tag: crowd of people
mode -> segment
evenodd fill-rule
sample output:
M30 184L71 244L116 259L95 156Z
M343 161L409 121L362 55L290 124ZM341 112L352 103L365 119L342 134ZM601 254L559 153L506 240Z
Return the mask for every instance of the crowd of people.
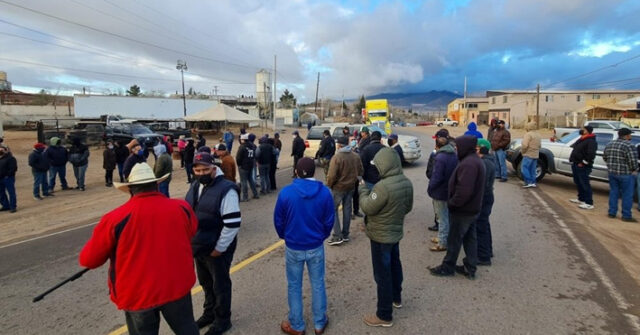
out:
M254 199L272 192L277 190L275 173L282 148L279 133L262 135L255 146L256 136L243 130L238 138L240 146L234 159L229 152L235 137L227 130L217 145L208 147L203 136L179 139L177 149L190 186L183 200L169 198L169 185L173 171L171 138L166 138L153 147L155 167L146 164L149 151L135 139L125 145L108 141L104 150L105 185L129 193L131 197L126 203L103 216L78 258L82 266L95 269L110 259L109 282L111 300L124 311L129 334L157 334L161 314L176 334L198 334L200 328L209 327L206 334L222 334L231 328L231 266L237 246L242 217L239 203L249 201L249 187ZM364 324L375 327L393 327L393 309L402 308L403 275L399 244L403 236L404 217L413 209L413 184L403 173L403 155L396 136L390 135L386 146L381 143L381 133L364 128L353 135L345 126L342 136L335 139L326 131L316 157L325 174L325 183L316 179L316 161L304 156L305 147L298 131L292 132L293 182L280 190L274 207L273 218L275 231L285 242L285 260L289 314L279 327L285 334L305 334L302 297L302 281L305 264L308 269L311 289L314 334L323 334L328 326L324 243L336 246L350 242L350 221L364 213L364 229L370 241L371 258L377 294L376 312L363 317ZM506 181L504 154L511 137L503 121L494 120L485 140L473 123L465 135L453 139L446 129L439 129L433 137L436 148L429 158L426 174L429 181L427 191L432 200L435 216L431 251L446 253L441 263L428 269L433 276L452 276L458 273L472 280L476 278L477 266L491 266L493 255L490 217L494 201L494 180ZM84 175L88 162L88 148L77 140L69 150L59 147L59 139L52 139L49 148L37 143L29 158L34 178L34 197L52 196L57 174L63 189L68 189L63 163L72 162L79 189L84 190ZM631 219L629 195L634 196L628 185L638 167L636 152L629 142L631 131L622 129L619 138L604 149L612 187L609 216L616 217L618 194L623 198L622 217ZM580 204L594 206L587 180L595 151L592 130L586 127L572 154ZM533 124L528 124L522 147L524 188L536 188L535 169L540 148L540 138ZM0 176L3 208L15 211L15 191L7 199L5 194L18 167L8 148L0 143ZM203 315L194 319L190 291L197 277L204 290ZM112 179L116 167L120 175L120 183ZM466 254L459 266L458 259L462 247Z

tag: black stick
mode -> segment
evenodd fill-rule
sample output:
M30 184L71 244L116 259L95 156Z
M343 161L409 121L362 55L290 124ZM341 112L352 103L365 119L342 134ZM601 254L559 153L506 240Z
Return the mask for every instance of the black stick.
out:
M43 293L35 297L34 297L32 302L37 302L41 300L47 295L62 286L69 282L73 281L79 278L85 273L91 269L87 268L86 268L76 273L70 277L61 282Z

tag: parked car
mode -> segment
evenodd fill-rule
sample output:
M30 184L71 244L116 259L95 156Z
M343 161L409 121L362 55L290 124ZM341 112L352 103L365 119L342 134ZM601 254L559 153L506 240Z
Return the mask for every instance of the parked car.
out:
M459 123L457 121L447 118L442 118L444 119L439 119L435 122L438 127L449 126L457 127ZM420 124L421 123L417 124L420 125Z
M191 137L191 132L189 129L179 128L174 129L170 128L167 122L153 122L155 123L150 123L146 125L149 129L155 133L165 136L171 136L175 145L177 145L178 140L179 136L183 135L187 138Z
M556 173L568 176L572 176L571 164L569 159L572 149L572 145L579 139L580 135L578 129L554 141L546 140L542 140L536 175L537 182L542 180L546 174ZM596 128L593 133L596 134L597 152L590 178L594 180L608 181L608 172L606 164L602 158L603 150L608 143L617 138L617 130ZM506 153L507 159L517 173L521 179L520 168L520 164L522 160L522 155L520 151L522 139L515 139L511 143ZM637 147L640 143L640 133L633 132L631 143Z
M323 134L324 130L329 130L332 128L326 124L321 126L313 126L309 131L306 138L305 143L306 148L304 152L304 156L314 159L316 154L320 147L320 143L323 138Z
M105 127L104 140L111 139L114 141L123 142L127 143L133 139L138 139L139 142L147 147L152 147L159 143L162 139L163 135L155 133L148 128L138 123L124 123L120 124L114 124Z

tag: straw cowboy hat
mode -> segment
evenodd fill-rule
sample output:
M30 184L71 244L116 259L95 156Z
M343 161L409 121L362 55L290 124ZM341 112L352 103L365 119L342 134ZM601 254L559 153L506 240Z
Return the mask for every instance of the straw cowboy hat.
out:
M129 193L129 185L136 185L149 183L153 182L160 183L164 181L169 177L171 173L168 173L158 178L156 178L154 173L150 166L146 163L139 163L135 164L130 173L129 177L127 178L128 182L124 183L113 182L115 188L124 192Z

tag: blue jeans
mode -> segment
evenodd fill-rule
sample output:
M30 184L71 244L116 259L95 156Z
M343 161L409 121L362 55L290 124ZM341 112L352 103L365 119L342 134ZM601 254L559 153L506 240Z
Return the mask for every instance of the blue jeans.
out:
M47 183L47 172L45 171L33 171L32 169L32 173L34 180L33 189L33 193L34 197L40 197L40 191L42 191L42 195L46 196L49 192L49 189Z
M251 171L249 170L245 170L241 168L238 169L240 178L241 186L242 197L240 198L243 200L247 200L248 198L248 187L249 185L251 189L254 197L258 197L258 193L256 188L255 183L251 177Z
M448 208L447 201L435 200L434 198L433 203L435 213L436 212L438 224L438 233L439 245L446 248L449 232L449 212Z
M186 163L185 161L185 170L187 177L187 182L190 183L193 181L193 172L192 167L193 169L193 163Z
M160 323L160 313L175 334L198 335L199 331L193 316L191 295L189 292L187 295L175 301L169 302L161 306L139 311L125 311L126 322L129 334L134 335L141 335L158 334Z
M507 179L506 155L504 149L500 149L495 151L496 159L496 177L500 177L502 179Z
M590 181L589 176L592 170L592 168L588 166L579 167L576 163L572 163L572 170L573 178L578 190L578 200L586 203L593 206L592 190L590 185Z
M233 141L229 141L231 142L226 142L226 148L228 153L231 154L232 147L233 145Z
M50 191L53 192L55 186L56 174L59 176L62 189L64 189L68 188L68 186L66 178L66 163L65 165L59 166L51 166L49 170L49 177L48 186Z
M0 180L0 205L5 209L17 209L17 201L15 187L15 176L5 177Z
M258 164L259 168L260 180L261 191L265 193L269 193L271 188L270 175L269 177L270 171L270 165L266 164Z
M536 184L537 161L538 160L528 157L523 157L521 165L521 173L523 177L524 181L526 185L532 184Z
M332 190L332 192L335 210L335 217L333 229L333 238L349 238L349 231L351 218L353 190L346 191L342 191ZM343 225L341 227L338 209L342 202Z
M120 179L120 182L124 182L125 180L123 170L124 166L124 162L120 163L117 163L118 174Z
M166 180L158 184L158 188L159 192L170 198L169 189L169 181Z
M73 169L75 177L77 181L77 185L80 189L84 189L85 187L85 177L86 171L88 167L88 164L81 166L73 166Z
M631 210L633 205L633 193L635 185L635 177L632 175L618 175L609 173L609 180L610 189L609 196L609 206L608 215L616 215L618 207L618 199L622 197L622 208L621 210L623 218L632 218Z
M322 245L314 249L302 251L303 250L296 250L285 247L286 269L286 274L288 285L288 291L289 319L292 328L298 331L303 331L306 327L303 315L302 282L305 262L307 265L312 293L312 312L315 329L322 329L326 324L328 320L326 315L327 305L327 299L325 287L325 259L324 246Z
M381 319L387 321L392 321L392 302L401 303L402 299L401 296L403 277L402 267L399 254L399 243L391 244L385 244L376 242L371 239L371 252L374 277L377 287L377 308L376 315Z

